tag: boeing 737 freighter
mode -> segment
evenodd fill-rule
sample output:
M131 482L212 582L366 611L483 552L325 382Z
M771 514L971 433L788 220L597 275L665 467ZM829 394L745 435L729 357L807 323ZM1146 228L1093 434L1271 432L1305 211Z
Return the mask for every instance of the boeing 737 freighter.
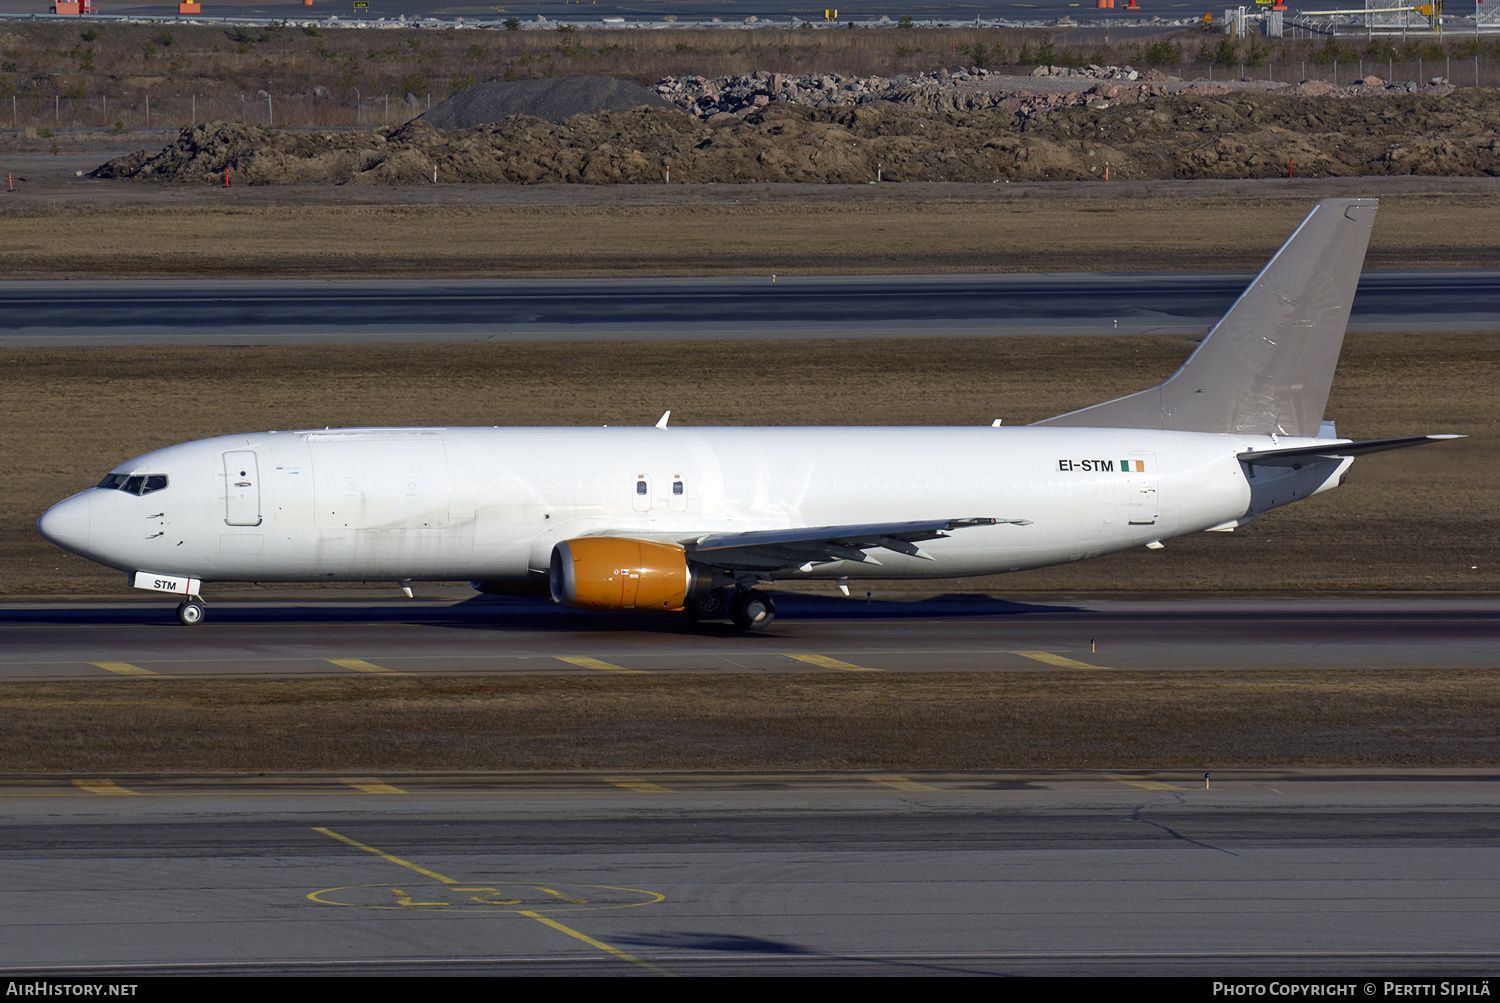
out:
M1350 442L1322 418L1377 206L1374 199L1331 199L1320 202L1176 373L1157 387L1022 427L710 428L648 427L530 428L374 428L269 432L217 437L156 450L122 464L93 487L52 506L39 520L40 533L62 548L128 573L134 587L182 595L177 618L186 625L203 620L203 583L218 581L396 581L471 580L480 591L505 595L546 595L565 607L601 610L681 610L755 630L771 622L775 604L757 585L787 579L892 579L987 575L1076 561L1203 531L1229 531L1272 509L1336 487L1356 456L1450 437L1437 435Z

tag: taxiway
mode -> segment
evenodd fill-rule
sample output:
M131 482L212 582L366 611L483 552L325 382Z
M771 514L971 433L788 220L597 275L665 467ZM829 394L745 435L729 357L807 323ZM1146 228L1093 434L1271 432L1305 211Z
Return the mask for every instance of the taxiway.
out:
M973 595L888 603L777 592L778 620L765 631L747 635L722 622L697 623L680 614L635 615L564 610L545 600L497 600L457 587L429 587L413 602L238 599L211 601L209 622L191 628L177 625L168 601L16 603L0 605L0 680L102 679L114 675L198 677L296 677L388 672L446 674L677 672L1012 671L1049 667L1060 670L1500 668L1500 599L1135 599L1084 597L1011 602Z
M1209 976L1477 977L1495 972L1500 940L1500 806L1494 777L1479 773L1283 773L1199 777L1171 774L1021 774L405 778L13 778L0 788L0 971L10 977L125 978L156 974L895 975L1167 974Z

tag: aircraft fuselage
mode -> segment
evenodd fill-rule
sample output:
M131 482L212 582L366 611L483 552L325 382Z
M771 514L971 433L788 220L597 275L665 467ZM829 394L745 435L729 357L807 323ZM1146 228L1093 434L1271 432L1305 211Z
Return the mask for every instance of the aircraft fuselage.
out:
M557 542L601 533L684 544L711 533L987 516L1027 523L970 527L921 544L922 556L881 550L877 561L829 561L775 577L932 578L1000 573L1079 560L1234 523L1333 485L1349 460L1311 461L1300 469L1252 467L1236 458L1243 451L1311 444L1319 440L1153 430L1026 427L705 428L477 428L307 430L218 437L156 450L115 468L120 479L164 477L166 486L143 493L101 486L83 491L48 511L40 527L50 540L115 568L225 581L478 580L535 591Z

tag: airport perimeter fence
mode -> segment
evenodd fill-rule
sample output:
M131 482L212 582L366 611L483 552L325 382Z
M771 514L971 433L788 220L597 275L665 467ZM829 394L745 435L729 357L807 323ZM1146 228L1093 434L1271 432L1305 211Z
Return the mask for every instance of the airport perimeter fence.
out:
M136 129L174 129L216 121L275 128L348 130L399 127L431 108L433 95L361 94L336 95L325 89L326 93L177 93L120 91L108 93L66 94L13 93L0 106L0 128L8 126L30 138L46 138L63 130L112 131L123 136ZM1345 62L1265 62L1260 65L1183 64L1159 69L1184 80L1211 83L1251 80L1284 83L1317 80L1343 86L1370 76L1400 84L1426 84L1439 77L1458 87L1500 87L1500 61L1479 57L1450 57L1433 60L1358 59ZM994 68L994 72L1028 72L1018 68ZM1116 79L1110 83L1128 85L1127 81Z
M235 122L274 128L376 129L388 126L400 126L428 110L431 98L427 95L410 102L402 95L358 95L347 102L313 94L165 94L158 92L50 96L12 94L9 110L0 105L0 116L8 111L11 129L21 130L28 138L46 138L47 131L87 129L112 131L124 135L135 129L175 129L214 121Z

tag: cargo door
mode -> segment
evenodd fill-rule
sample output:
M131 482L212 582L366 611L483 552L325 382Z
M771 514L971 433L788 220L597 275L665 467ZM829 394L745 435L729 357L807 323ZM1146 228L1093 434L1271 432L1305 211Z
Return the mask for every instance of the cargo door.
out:
M1158 475L1154 452L1131 452L1126 462L1126 474L1128 482L1129 508L1129 524L1134 525L1150 525L1156 523L1159 515Z

